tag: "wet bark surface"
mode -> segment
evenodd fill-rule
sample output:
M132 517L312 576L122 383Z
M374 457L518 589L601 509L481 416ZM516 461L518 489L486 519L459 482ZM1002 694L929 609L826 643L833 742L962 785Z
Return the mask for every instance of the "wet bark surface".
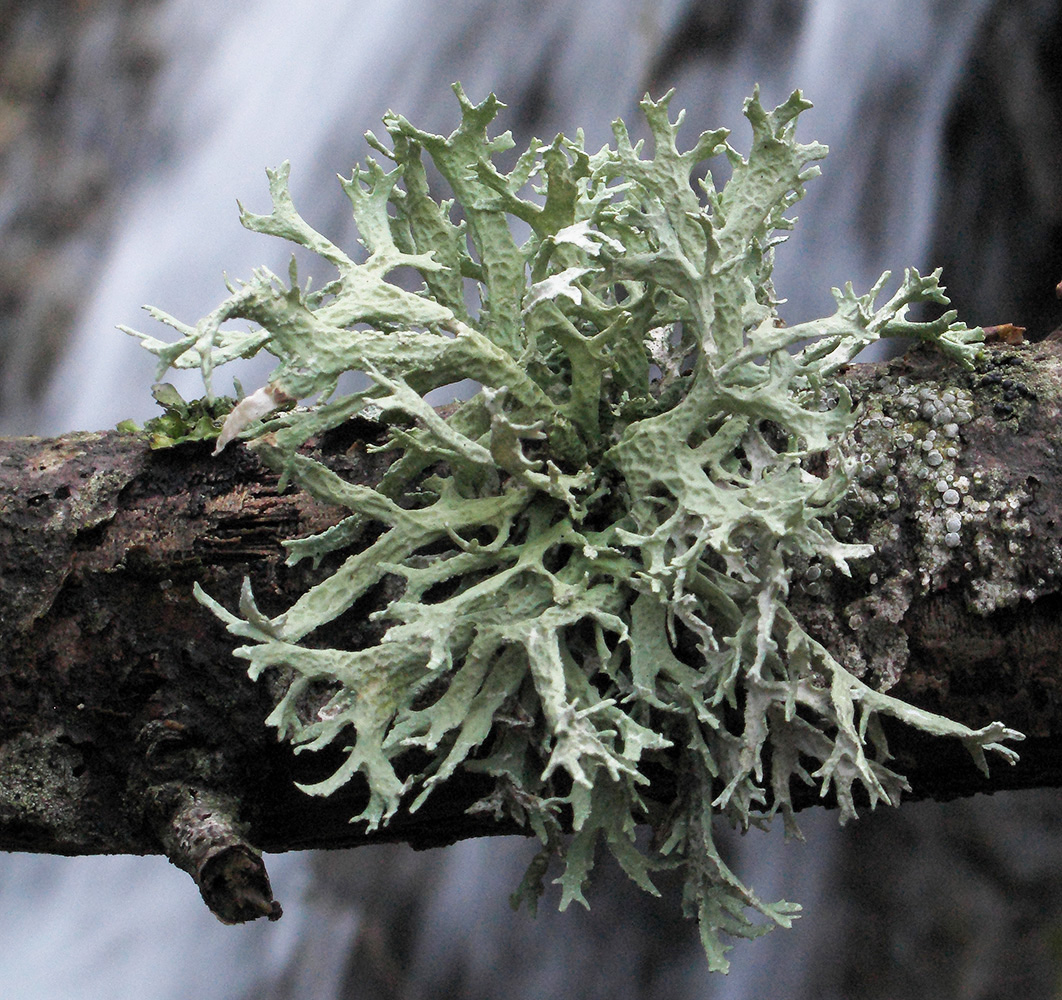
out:
M362 808L363 787L356 781L331 799L308 798L293 785L332 773L337 758L319 754L294 755L265 725L279 679L252 684L220 623L192 597L193 582L233 609L246 575L264 611L277 614L332 566L285 565L282 542L333 525L345 514L292 489L279 494L275 477L241 444L212 459L210 444L189 444L152 452L139 434L105 433L0 440L0 849L61 853L173 853L183 834L174 816L200 816L222 802L230 813L212 818L232 834L225 848L247 866L240 844L271 851L394 840L430 847L488 833L514 832L464 810L489 790L472 778L455 779L413 816L401 814L371 839L347 821ZM793 609L814 633L868 681L915 704L976 727L997 719L1028 734L1016 767L996 759L986 779L957 741L928 738L885 720L891 749L915 796L943 799L994 789L1062 785L1062 624L1062 350L1047 344L993 349L978 371L969 374L931 353L916 352L889 365L857 366L844 378L862 413L853 449L868 460L839 516L848 541L873 541L878 551L846 577L797 566L791 591ZM312 447L352 482L377 482L389 459L365 447L380 440L380 427L358 422ZM321 632L321 642L371 642L369 608L359 604ZM931 400L970 419L937 419ZM268 916L268 899L255 887L253 908ZM959 542L944 539L957 516ZM819 801L810 789L800 803Z

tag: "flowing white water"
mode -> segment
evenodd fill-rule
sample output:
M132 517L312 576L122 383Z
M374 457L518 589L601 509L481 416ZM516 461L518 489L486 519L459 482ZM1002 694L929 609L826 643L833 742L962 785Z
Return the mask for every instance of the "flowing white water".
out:
M261 263L282 272L288 251L238 227L234 198L259 212L269 203L263 169L290 158L294 199L311 222L331 235L341 231L344 200L333 177L366 153L360 137L391 106L423 126L443 132L453 126L457 107L447 85L458 78L476 100L492 88L517 111L548 96L534 128L545 136L583 124L592 140L606 142L611 117L633 121L651 63L686 11L687 0L544 0L535 6L486 0L371 0L293 5L287 0L251 0L215 6L169 0L159 25L168 56L154 99L144 171L127 185L117 231L43 409L31 418L34 433L113 425L118 419L151 417L152 358L113 328L119 322L156 333L138 307L149 302L192 322L223 297L222 270L237 278ZM802 136L832 145L822 178L811 183L792 242L779 253L775 282L795 320L830 310L829 287L849 279L865 289L885 267L931 266L925 255L933 214L942 117L987 0L934 4L903 0L818 0L802 5L750 0L734 6L743 25L727 50L681 66L674 108L688 107L688 134L725 123L745 145L740 103L758 81L771 104L799 85L817 106L804 117ZM269 864L286 916L277 924L233 929L213 922L188 879L158 859L81 859L5 858L0 866L0 980L3 996L70 999L237 998L283 972L312 997L334 997L361 912L314 891L304 859L288 855ZM542 963L509 986L508 996L553 996L572 970L548 961L564 947L578 955L579 942L560 942L546 911L531 925L501 911L529 847L470 842L445 853L419 919L421 946L412 957L411 996L429 996L434 978L451 964L487 995L506 965L505 941L522 937ZM810 914L794 929L739 948L731 977L709 981L693 941L660 996L753 998L771 994L783 952L793 996L824 925L815 925L833 840L832 816L807 818L810 845L778 849L779 836L742 838L738 868L751 885L810 904ZM789 38L763 27L788 10ZM583 970L579 975L612 983L606 970Z
M224 296L223 270L236 277L263 263L282 272L290 250L241 229L234 210L237 196L251 209L269 204L263 169L287 159L293 163L292 190L297 206L317 226L340 228L344 199L334 177L369 152L361 137L390 106L414 118L420 126L449 132L458 108L448 85L458 78L476 100L491 90L520 98L541 72L552 74L559 97L558 125L571 129L585 121L603 143L611 119L621 113L631 118L645 61L676 3L631 3L625 20L614 3L542 3L526 10L481 0L449 4L445 17L431 0L381 0L294 6L284 0L247 0L238 7L206 8L189 0L172 0L163 28L172 57L159 87L153 128L166 156L132 187L122 209L121 227L37 422L38 433L110 425L126 416L148 417L155 405L139 388L151 382L152 360L132 339L114 335L114 324L152 325L138 309L147 302L193 322ZM620 25L645 20L647 25L632 32Z
M226 987L251 975L280 974L288 965L303 934L324 932L340 950L353 929L348 915L346 925L308 921L309 908L297 905L287 910L283 921L264 929L253 925L223 929L203 904L187 876L158 858L61 858L15 855L3 858L3 880L0 889L0 969L4 997L44 1000L187 1000L188 996L231 997ZM276 877L291 883L291 894L296 897L307 881L303 868L295 858L270 865ZM289 927L280 929L291 915L294 919Z

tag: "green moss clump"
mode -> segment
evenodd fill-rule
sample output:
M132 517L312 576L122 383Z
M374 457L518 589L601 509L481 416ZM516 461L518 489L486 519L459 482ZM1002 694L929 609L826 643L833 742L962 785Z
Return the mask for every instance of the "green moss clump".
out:
M161 449L192 441L210 441L218 437L226 419L236 402L232 397L222 396L186 401L170 383L158 383L152 387L152 394L163 410L162 414L147 420L141 429L133 420L123 420L117 426L117 430L127 432L143 432L148 435L149 444L152 449Z

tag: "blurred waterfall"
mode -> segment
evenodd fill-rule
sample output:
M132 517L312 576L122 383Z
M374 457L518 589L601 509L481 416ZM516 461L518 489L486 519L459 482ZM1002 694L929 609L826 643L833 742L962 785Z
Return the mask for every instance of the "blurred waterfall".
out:
M974 64L990 79L996 63L977 62L1005 8L1026 41L1058 27L1057 4L961 0L539 0L535 4L493 0L372 0L295 4L282 0L235 0L221 6L166 0L146 13L161 56L145 112L121 132L123 174L114 181L111 234L70 246L92 260L92 287L45 394L3 414L6 430L48 434L152 416L152 357L113 329L118 322L155 333L139 306L148 302L192 323L223 298L222 271L239 278L262 264L282 273L289 250L239 228L234 199L259 212L269 202L263 168L291 159L293 199L310 223L342 243L351 233L336 175L368 152L361 136L390 106L432 131L449 131L458 111L448 85L459 78L474 100L493 90L511 107L500 127L512 128L518 143L585 126L589 144L606 142L615 116L634 124L641 93L678 86L674 108L687 107L687 142L703 129L727 124L739 149L748 145L740 104L758 82L769 106L799 86L816 106L802 118L801 136L831 145L822 178L811 182L792 241L779 250L775 281L791 322L832 311L829 288L848 280L865 290L885 268L932 268L940 255L966 260L976 275L976 212L940 221L941 185L962 162L948 144L954 109ZM207 913L190 881L160 858L64 859L13 856L0 859L0 978L5 996L43 1000L162 1000L168 998L508 997L737 998L844 996L841 972L824 973L823 955L849 941L851 904L838 895L839 868L847 850L831 815L814 810L801 817L809 842L781 847L780 831L731 840L737 870L763 894L800 900L808 911L794 928L736 948L729 978L707 976L694 926L680 923L674 886L662 902L645 897L604 864L590 913L554 914L547 899L537 920L508 911L506 900L533 848L525 841L468 842L423 855L392 847L270 859L270 872L286 917L268 926L222 927ZM1062 234L1062 200L1048 178L1038 218ZM962 254L941 234L971 234ZM1020 317L972 315L977 323ZM871 832L880 816L860 821ZM967 301L983 309L973 287ZM194 380L178 387L198 395Z
M236 197L252 208L268 197L263 168L291 160L293 196L307 218L328 233L347 231L345 201L333 177L368 152L361 136L392 106L431 130L448 131L457 119L449 83L458 78L476 100L492 89L514 108L505 126L546 137L583 125L590 145L609 140L609 124L616 115L637 122L637 101L647 86L678 85L677 107L686 107L689 134L727 123L740 149L747 139L740 104L758 82L771 105L799 86L817 105L802 120L803 134L832 146L822 178L812 183L791 245L779 255L776 282L795 322L831 310L830 288L847 280L867 288L885 268L926 267L944 112L988 0L937 6L914 0L881 3L821 0L808 4L803 20L789 13L788 35L763 40L761 26L790 5L774 0L743 4L729 47L716 59L689 62L676 74L651 64L685 13L680 2L573 3L557 0L531 6L467 0L451 5L444 19L430 0L391 0L294 8L283 0L246 0L235 6L205 9L190 0L171 0L159 18L160 45L168 53L144 129L142 168L121 200L120 219L91 296L79 313L73 337L32 426L37 434L100 426L151 415L155 403L138 388L149 383L153 361L134 340L114 334L116 322L142 328L152 324L138 309L147 302L192 322L223 298L222 273L243 276L260 263L282 272L289 249L242 230L235 218Z

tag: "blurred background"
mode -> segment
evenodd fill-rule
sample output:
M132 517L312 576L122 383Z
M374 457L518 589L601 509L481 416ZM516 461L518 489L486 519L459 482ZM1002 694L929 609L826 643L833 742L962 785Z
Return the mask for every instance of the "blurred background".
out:
M187 0L0 0L0 432L49 434L153 416L153 359L114 328L119 322L162 336L139 308L148 302L192 323L224 297L223 272L239 278L259 264L282 270L286 248L239 228L235 198L255 212L269 208L264 168L291 159L294 201L309 222L341 243L352 241L346 202L335 179L368 153L363 136L389 107L438 133L457 125L454 79L478 102L492 89L510 106L499 123L522 144L583 126L592 148L607 141L616 115L636 129L638 98L677 87L672 109L687 108L686 142L708 127L729 126L735 147L748 149L741 104L757 82L770 106L799 86L816 107L801 117L800 138L828 142L832 152L796 210L801 222L778 256L774 280L790 322L831 312L830 287L850 280L862 292L886 269L939 267L959 314L971 325L1015 322L1038 338L1062 323L1055 286L1062 277L1062 4L1040 0L366 0L237 0L212 6ZM801 816L808 842L783 844L780 831L729 840L733 865L762 895L799 900L807 911L793 928L735 948L729 977L708 976L694 926L681 920L676 885L653 900L603 862L589 896L593 911L557 914L545 899L536 920L507 906L534 846L520 839L484 840L419 854L399 846L273 857L268 863L285 918L268 926L223 927L207 912L190 880L162 859L0 856L0 982L4 998L143 1000L170 998L552 998L997 998L1062 996L1062 800L1047 790L877 812L840 831L833 815L814 809Z

